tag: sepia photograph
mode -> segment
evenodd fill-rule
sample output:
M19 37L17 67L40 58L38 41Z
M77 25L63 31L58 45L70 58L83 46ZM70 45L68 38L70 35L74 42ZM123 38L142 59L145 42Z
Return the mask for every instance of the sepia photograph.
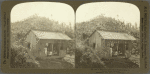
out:
M46 69L71 69L75 68L75 43L74 38L75 40L74 33L74 21L75 17L74 14L74 10L68 5L64 3L54 2L26 2L24 3L20 3L14 6L11 11L11 48L10 53L11 51L10 58L10 67L13 68L27 68Z
M77 10L76 13L76 55L75 62L76 68L140 68L140 11L136 5L130 3L120 2L91 2L93 3L88 3L80 5Z
M54 1L48 0L50 1L5 1L1 3L1 40L1 66L1 72L6 73L147 73L149 70L149 6L148 2L144 1L100 1L102 0L94 1L91 0L87 1Z

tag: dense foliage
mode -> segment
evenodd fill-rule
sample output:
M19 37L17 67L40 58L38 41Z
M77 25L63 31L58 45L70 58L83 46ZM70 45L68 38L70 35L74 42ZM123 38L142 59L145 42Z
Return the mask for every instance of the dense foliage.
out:
M89 61L89 59L92 61L91 59L95 59L94 58L99 56L95 55L93 55L93 52L85 50L87 49L87 40L90 35L96 30L101 30L117 32L123 32L128 34L136 38L137 40L133 42L135 49L135 51L138 51L140 49L139 46L140 33L139 28L136 23L132 25L130 24L132 23L127 23L126 25L123 21L117 20L113 18L109 17L106 17L102 15L100 15L89 21L84 22L76 23L76 44L77 48L76 55L77 59L76 57L76 62L78 63L76 67L85 67L85 63L86 65L86 67L89 66L89 63L85 61ZM99 66L103 67L102 62ZM84 62L84 65L81 64L83 64ZM97 59L99 58L96 58Z
M74 38L74 31L72 27L71 28L71 24L69 25L63 24L65 23L60 23L56 21L52 20L49 20L49 19L45 17L42 17L35 15L32 16L22 21L18 21L18 22L11 23L11 28L12 42L17 40L20 39L25 36L26 33L33 29L42 30L51 31L64 33L68 35L69 37Z
M85 43L81 41L85 41L85 38L87 38L96 30L103 30L117 32L117 31L119 32L123 32L127 33L132 36L133 36L138 40L134 42L139 43L140 35L140 33L139 28L138 28L136 23L135 22L135 26L131 25L131 23L129 23L125 24L123 21L117 20L113 18L109 17L106 17L101 15L91 20L86 22L76 23L76 32L77 46L79 45L80 47L81 43ZM136 44L134 45L139 45L137 44ZM88 37L83 37L86 36Z
M34 64L35 62L35 60L30 60L32 59L36 59L30 54L28 53L26 54L32 58L30 59L31 58L27 58L27 56L24 56L24 52L26 52L21 50L29 50L27 49L22 46L22 42L24 42L24 39L23 39L27 33L31 30L35 29L38 30L42 30L54 32L58 32L63 33L67 35L72 39L74 40L74 31L72 27L71 28L71 24L67 25L66 24L57 22L58 21L51 20L45 17L41 17L36 15L33 15L22 21L18 21L18 22L11 23L11 60L12 58L11 63L12 64L11 67L27 67L27 66L29 67L33 67L38 66ZM74 41L70 41L69 46L71 47L69 47L71 51L74 51L75 47L75 43ZM18 62L15 61L19 60L18 61ZM31 65L33 66L28 66ZM15 58L17 59L14 59ZM31 63L28 63L29 62Z
M76 35L77 39L81 39L82 41L83 35L83 34L87 34L85 35L90 36L93 32L94 31L97 29L100 30L114 31L115 33L115 31L118 32L116 31L121 32L125 32L133 36L134 36L134 37L139 39L140 37L140 33L139 28L138 28L136 23L135 22L135 26L131 25L131 23L129 23L125 24L123 21L117 20L113 18L109 17L106 17L101 15L97 17L96 17L93 19L89 21L78 23L76 23Z
M16 41L13 45L12 43L11 52L11 58L10 62L12 62L10 64L11 68L35 68L36 67L37 69L38 65L39 64L34 63L36 62L34 57L30 54L31 53L27 51L30 50L22 46L18 45L16 45Z

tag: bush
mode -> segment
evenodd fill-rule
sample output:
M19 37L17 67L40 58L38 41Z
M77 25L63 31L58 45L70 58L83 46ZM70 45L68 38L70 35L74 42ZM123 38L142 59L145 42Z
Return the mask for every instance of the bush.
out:
M32 62L28 62L26 61L31 59L25 55L28 55L27 51L26 51L21 47L19 47L15 48L17 47L12 47L11 50L11 55L10 60L11 58L10 62L12 62L10 64L11 68L33 68L38 67L38 65Z
M94 50L90 47L86 45L85 45L83 46L82 46L77 49L76 50L76 59L75 57L76 63L76 67L80 68L78 67L82 68L86 67L93 68L91 67L95 68L98 62L100 64L97 66L105 68L103 67L105 66L104 63L98 55L98 53L94 51L91 50Z

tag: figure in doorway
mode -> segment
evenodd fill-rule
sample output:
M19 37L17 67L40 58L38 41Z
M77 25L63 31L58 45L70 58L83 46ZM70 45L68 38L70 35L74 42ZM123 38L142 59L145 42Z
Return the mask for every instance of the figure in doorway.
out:
M49 56L52 56L52 51L50 51L49 54Z
M110 45L110 57L112 57L112 56L114 45L112 42Z
M117 47L117 43L113 43L112 52L112 57L117 57L118 53Z
M112 47L110 47L110 57L112 57Z
M115 51L114 53L114 57L117 57L118 53L118 51Z

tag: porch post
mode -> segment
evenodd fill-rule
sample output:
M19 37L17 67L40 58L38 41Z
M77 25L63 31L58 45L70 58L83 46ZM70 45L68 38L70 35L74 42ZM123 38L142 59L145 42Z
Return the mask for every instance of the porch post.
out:
M52 56L53 54L53 42L52 44Z
M130 53L130 56L132 51L132 46L131 48L132 44L130 40L128 44L128 49Z
M59 51L59 57L60 55L60 51L61 45L61 41L59 41L59 48L58 53Z
M117 44L117 53L118 51L119 42L115 43Z
M127 47L126 44L127 44L125 40L125 44L124 42L125 46L124 53L125 57L127 57L126 50L127 50L126 47Z

